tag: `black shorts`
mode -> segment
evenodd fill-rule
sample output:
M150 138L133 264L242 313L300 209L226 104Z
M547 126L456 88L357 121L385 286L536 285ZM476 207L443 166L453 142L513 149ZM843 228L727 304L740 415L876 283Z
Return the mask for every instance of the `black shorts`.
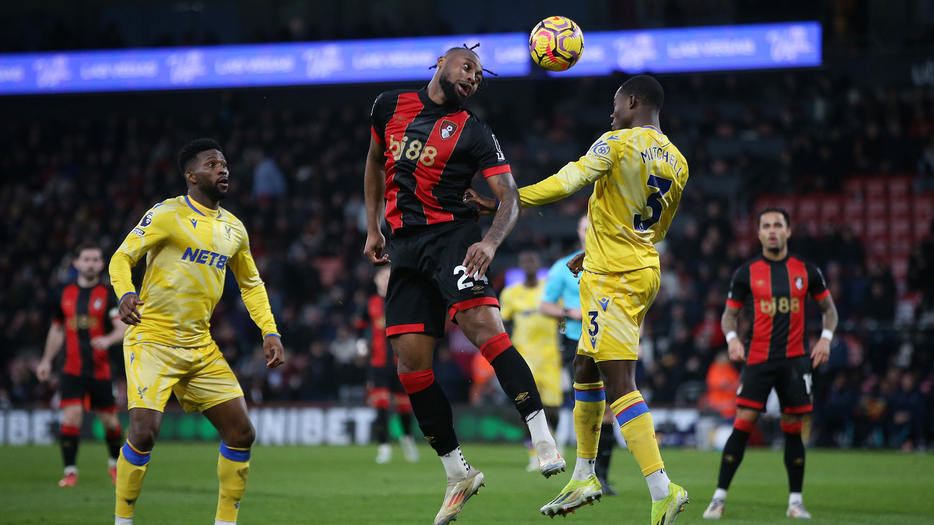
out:
M811 360L806 356L779 359L746 366L741 373L740 386L737 395L737 407L764 411L768 396L774 386L783 412L790 414L800 414L809 413L813 411L812 376Z
M60 382L61 406L80 404L84 405L87 401L91 409L110 409L116 407L116 388L112 380L103 380L66 374L62 374Z
M420 227L413 231L401 232L392 236L388 249L392 263L385 305L386 335L391 336L406 333L426 333L440 337L444 335L446 316L453 320L456 312L483 305L499 306L494 290L485 276L479 280L467 275L462 263L470 246L481 240L481 229L477 223L468 221L454 221L442 224Z
M383 367L369 367L367 375L368 386L373 389L383 389L387 390L391 393L406 393L399 378L397 370L394 366L385 366Z

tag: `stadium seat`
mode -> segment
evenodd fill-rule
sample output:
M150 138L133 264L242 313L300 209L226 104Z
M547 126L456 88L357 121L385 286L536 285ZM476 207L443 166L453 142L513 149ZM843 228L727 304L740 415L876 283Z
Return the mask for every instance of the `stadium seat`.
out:
M890 202L897 201L901 201L912 194L912 179L904 176L888 178L887 181Z
M850 198L862 197L865 190L865 179L861 177L850 177L845 180L843 185L845 197L846 196Z
M844 197L837 195L828 195L821 200L820 205L820 220L824 223L839 223L843 217Z
M843 212L845 219L855 218L856 217L863 218L865 211L864 201L848 198L844 201Z
M887 180L879 177L867 178L865 185L865 196L868 201L878 200L886 198L888 193L887 188Z
M886 221L889 207L886 199L881 198L877 199L872 199L867 202L866 209L866 215L868 220L875 220Z
M887 221L883 220L868 220L866 227L866 235L871 242L877 239L889 237L889 230Z

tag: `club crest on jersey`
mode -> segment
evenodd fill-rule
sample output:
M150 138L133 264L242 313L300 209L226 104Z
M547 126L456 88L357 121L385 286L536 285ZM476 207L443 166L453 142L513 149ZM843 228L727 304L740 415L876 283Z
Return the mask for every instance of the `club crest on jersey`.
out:
M458 128L458 125L448 120L443 120L441 124L440 135L442 139L447 139L455 135Z
M804 286L804 282L802 277L798 276L799 277L795 277L794 282L795 286L798 290L802 290Z
M608 156L610 152L610 147L606 142L602 140L598 140L592 147L590 151L595 155L603 157Z
M103 301L101 300L103 299L97 298L93 304L93 309L97 310L101 309Z

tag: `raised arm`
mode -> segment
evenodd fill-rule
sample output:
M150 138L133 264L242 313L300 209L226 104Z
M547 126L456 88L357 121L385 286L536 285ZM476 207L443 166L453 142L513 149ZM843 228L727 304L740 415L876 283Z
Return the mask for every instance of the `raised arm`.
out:
M381 266L390 263L388 255L383 253L386 243L385 238L380 230L380 226L384 211L385 173L385 146L377 141L375 137L371 137L365 168L364 180L365 202L367 217L367 236L364 253L373 266Z
M474 244L469 248L462 264L467 268L467 275L480 277L484 276L494 256L497 249L515 225L518 218L519 206L519 197L515 182L510 172L506 172L487 177L487 181L500 204L494 215L493 222L489 230L482 241Z
M623 146L615 140L612 148L608 143L606 139L612 135L608 133L598 139L586 154L576 161L568 163L557 173L535 184L523 187L519 192L522 208L528 208L556 201L573 194L609 173L614 165L614 147Z

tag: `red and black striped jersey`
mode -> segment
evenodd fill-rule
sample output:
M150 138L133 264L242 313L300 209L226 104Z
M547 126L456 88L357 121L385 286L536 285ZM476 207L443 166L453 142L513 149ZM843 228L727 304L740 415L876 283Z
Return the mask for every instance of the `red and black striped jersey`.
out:
M831 294L818 267L791 255L780 261L772 261L760 256L737 269L733 276L727 301L727 307L740 309L747 303L747 299L752 296L751 309L753 313L753 324L748 346L747 364L754 364L776 359L795 357L805 355L804 340L804 306L808 293L818 302Z
M357 328L361 330L370 329L370 366L376 368L394 366L395 359L387 338L385 330L385 299L377 295L373 295L368 300L366 305L357 316Z
M97 350L91 346L91 338L105 335L113 329L112 319L118 315L118 305L116 296L111 287L103 284L98 284L90 288L84 288L73 282L66 286L62 292L60 300L55 304L52 311L53 323L64 324L66 336L65 341L66 352L63 373L74 376L90 377L107 380L111 379L111 373L109 349Z
M477 117L465 109L451 109L432 102L424 88L419 90L403 89L383 93L375 100L371 113L373 139L385 146L385 179L386 219L394 232L405 227L435 224L457 220L476 220L478 215L476 207L464 203L462 197L475 173L479 171L486 177L510 172L510 168L495 137L489 127Z

